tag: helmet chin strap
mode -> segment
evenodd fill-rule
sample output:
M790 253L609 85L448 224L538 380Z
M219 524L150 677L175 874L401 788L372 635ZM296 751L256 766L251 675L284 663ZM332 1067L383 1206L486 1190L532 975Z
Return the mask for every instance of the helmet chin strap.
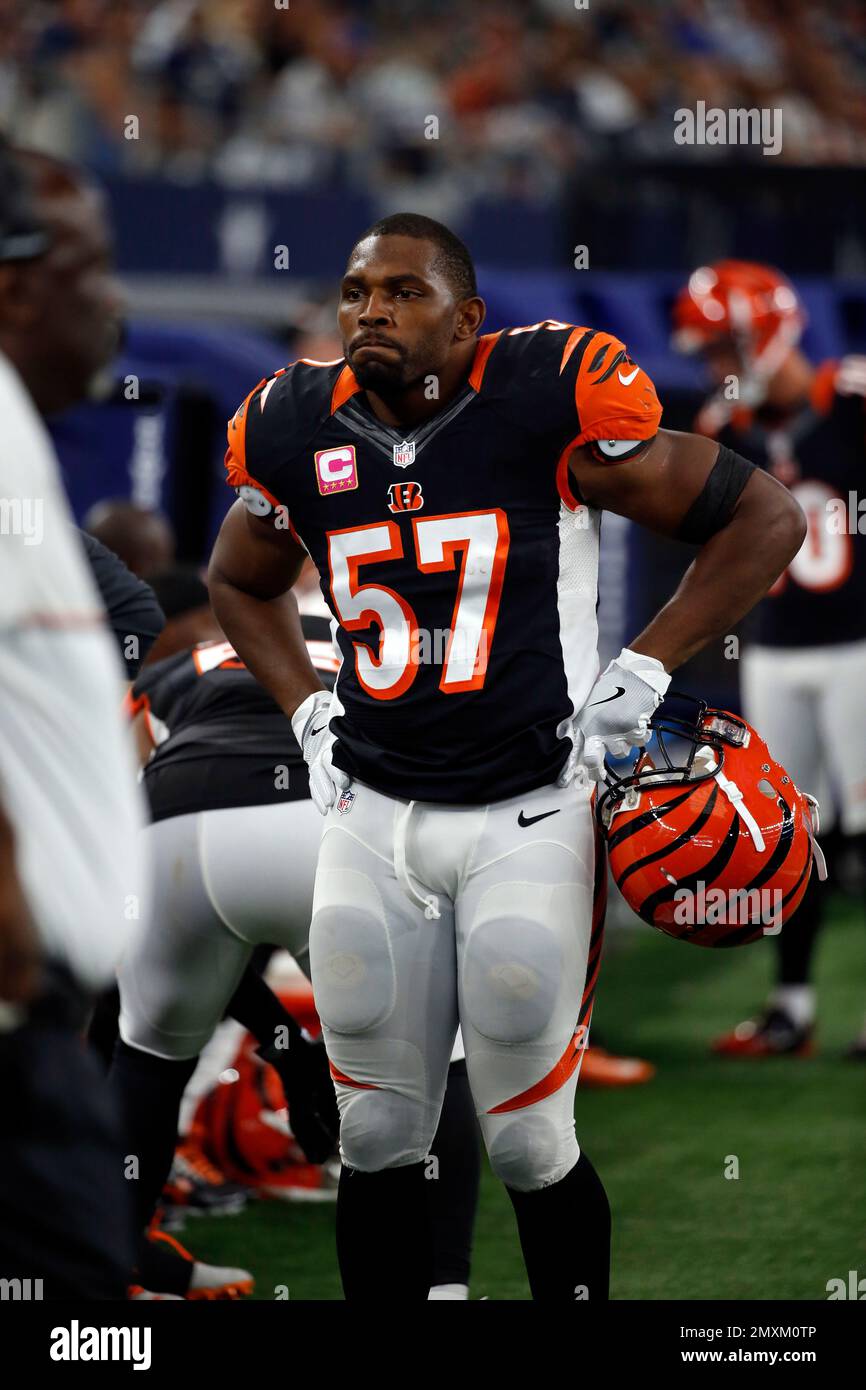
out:
M758 823L745 803L743 793L739 787L720 770L715 775L715 780L736 811L746 824L757 852L762 853L767 849Z
M828 874L825 857L816 837L820 829L819 812L819 804L816 798L808 793L804 793L805 798L809 805L811 814L806 826L812 847L813 857L820 881L826 881Z

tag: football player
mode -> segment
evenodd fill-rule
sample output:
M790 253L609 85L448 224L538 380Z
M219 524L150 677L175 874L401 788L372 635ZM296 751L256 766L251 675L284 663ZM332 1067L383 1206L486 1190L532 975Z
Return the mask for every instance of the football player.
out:
M122 660L129 686L133 681L165 624L165 616L152 587L134 575L119 557L90 534L79 532L87 561L105 608L106 618ZM212 1266L196 1259L163 1231L150 1231L139 1249L136 1269L127 1296L134 1299L234 1297L252 1290L252 1279L245 1271ZM118 991L115 983L97 998L87 1033L90 1048L102 1055L107 1064L117 1037ZM131 1148L128 1142L117 1146L116 1165ZM229 1184L221 1184L220 1195L226 1204ZM241 1191L235 1195L235 1205L245 1197Z
M813 365L798 346L806 315L793 285L774 268L745 262L725 261L696 269L674 305L675 345L684 351L701 353L717 385L699 414L694 428L741 452L790 489L806 515L808 530L801 548L757 610L754 637L744 652L741 666L743 709L801 788L821 788L821 806L836 807L842 830L866 871L866 728L861 711L866 685L866 538L851 521L850 498L860 493L866 455L866 357L849 357ZM805 1056L813 1047L815 992L810 979L814 941L822 919L827 889L814 874L799 913L776 939L777 980L764 1009L713 1044L721 1055L759 1057L786 1053ZM866 1029L851 1054L866 1057Z
M374 225L351 250L338 302L345 359L297 362L253 388L229 425L228 479L239 495L217 539L210 570L211 600L231 643L289 716L309 767L312 798L325 816L310 938L312 980L340 1105L342 1167L337 1204L337 1247L346 1299L376 1300L399 1268L402 1300L426 1299L431 1272L424 1178L458 1021L462 1028L470 1084L490 1161L512 1200L533 1299L553 1301L608 1297L610 1216L605 1190L574 1134L574 1091L591 1015L601 942L592 929L594 880L604 874L595 850L591 798L605 758L642 742L674 668L749 610L793 557L805 534L801 508L773 478L712 440L660 430L661 408L651 381L610 333L552 321L481 336L484 310L468 249L441 223L401 213ZM605 508L701 547L678 592L599 676L595 617L599 524ZM308 656L289 592L309 551L344 655L334 693L325 690Z
M112 1077L121 1101L128 1151L138 1155L137 1220L145 1228L170 1169L183 1093L203 1048L226 1011L258 1037L260 1055L278 1071L287 1098L293 1131L310 1159L321 1162L333 1151L337 1122L333 1083L316 1061L322 1046L308 1044L277 998L249 966L255 944L283 945L305 968L314 876L322 822L309 797L308 772L284 713L247 670L227 642L210 640L144 668L128 701L145 761L144 780L153 823L147 833L154 871L155 897L146 927L133 938L120 970L121 1038L112 1063ZM479 1165L476 1128L461 1051L449 1068L448 1101L436 1138L439 1181L430 1184L437 1255L432 1298L466 1297ZM309 656L323 683L330 688L338 665L327 617L307 612L300 618ZM172 617L181 618L173 574L153 577L162 604ZM156 1287L186 1294L190 1268L177 1260ZM188 601L200 608L195 588L186 585ZM140 1260L151 1264L153 1252L144 1246Z

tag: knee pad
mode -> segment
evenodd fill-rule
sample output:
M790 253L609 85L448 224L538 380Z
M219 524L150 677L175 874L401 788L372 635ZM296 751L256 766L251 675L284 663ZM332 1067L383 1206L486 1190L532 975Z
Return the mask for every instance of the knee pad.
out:
M310 931L310 966L317 1009L324 1025L337 1033L359 1033L373 1028L385 1021L394 1010L396 995L396 975L383 904L374 883L367 875L356 871L335 869L329 872L324 890L317 898Z
M339 1087L341 1120L340 1131L340 1150L345 1165L367 1173L422 1161L426 1158L432 1139L436 1118L434 1114L431 1126L428 1108L394 1091L380 1090L351 1090Z
M554 1116L527 1110L491 1124L490 1117L484 1117L482 1124L491 1166L495 1174L510 1188L517 1191L535 1191L558 1181L572 1169L580 1155L573 1124L559 1124Z
M563 982L566 964L558 935L552 925L537 919L537 888L512 884L500 885L485 896L483 917L472 926L466 944L462 967L462 1006L471 1025L484 1037L495 1042L513 1044L539 1039L552 1019ZM536 909L533 914L530 901L534 896Z

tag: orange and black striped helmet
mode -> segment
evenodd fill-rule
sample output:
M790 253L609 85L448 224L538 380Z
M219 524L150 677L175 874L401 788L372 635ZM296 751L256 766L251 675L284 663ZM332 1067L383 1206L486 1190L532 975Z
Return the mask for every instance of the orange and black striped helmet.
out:
M818 802L798 789L755 730L737 716L686 696L670 695L652 722L653 742L640 753L629 772L620 776L608 763L606 784L595 807L606 841L612 874L626 901L641 918L670 936L704 946L731 947L777 933L801 903L814 862L822 879L827 873L816 841Z

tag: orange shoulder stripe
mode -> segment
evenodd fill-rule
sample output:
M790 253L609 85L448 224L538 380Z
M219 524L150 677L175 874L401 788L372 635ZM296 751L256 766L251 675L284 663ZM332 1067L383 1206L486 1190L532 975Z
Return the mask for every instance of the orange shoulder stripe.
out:
M478 342L469 379L469 383L476 392L480 390L482 381L489 357L500 338L502 334L502 329L498 333L481 336Z
M337 379L332 395L330 412L332 416L352 395L358 393L361 388L348 364L346 364Z
M272 378L265 378L257 384L244 400L228 423L227 432L228 446L225 456L225 465L227 481L230 486L236 489L245 485L253 487L265 495L274 507L281 505L277 498L246 469L246 426L248 414L252 399ZM275 376L282 374L285 369L281 369Z
M561 375L571 356L577 344L586 333L591 331L584 327L575 327L566 342L563 352L560 364L559 373Z
M269 378L264 378L250 391L228 423L228 441L230 450L237 465L242 469L246 469L245 446L245 439L247 415L252 398L266 383Z

